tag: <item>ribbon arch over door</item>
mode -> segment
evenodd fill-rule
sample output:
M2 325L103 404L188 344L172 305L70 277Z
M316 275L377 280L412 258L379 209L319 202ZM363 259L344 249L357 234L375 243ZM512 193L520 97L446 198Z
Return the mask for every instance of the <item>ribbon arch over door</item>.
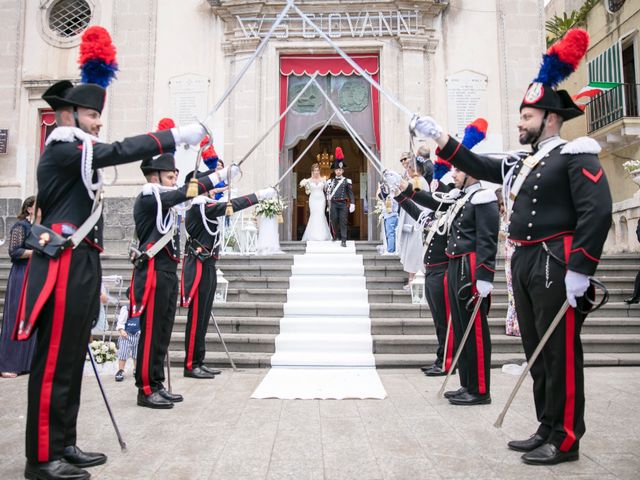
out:
M289 103L300 91L309 80L309 76L318 73L316 80L329 95L348 120L370 146L375 146L380 152L379 113L379 92L358 74L356 70L337 54L287 56L280 56L280 113L285 111ZM280 123L280 137L279 146L280 150L291 148L315 129L325 123L333 112L316 87L312 85ZM377 54L356 54L352 56L356 63L377 81L379 77L379 58Z

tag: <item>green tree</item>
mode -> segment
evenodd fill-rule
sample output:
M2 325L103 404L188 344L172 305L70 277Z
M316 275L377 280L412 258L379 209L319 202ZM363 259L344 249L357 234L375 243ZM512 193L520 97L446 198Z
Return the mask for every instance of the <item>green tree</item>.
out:
M579 9L571 11L568 15L565 11L561 16L555 15L549 20L545 24L547 34L546 39L547 47L550 46L559 39L562 38L567 31L572 28L585 26L586 19L590 11L601 0L586 0Z

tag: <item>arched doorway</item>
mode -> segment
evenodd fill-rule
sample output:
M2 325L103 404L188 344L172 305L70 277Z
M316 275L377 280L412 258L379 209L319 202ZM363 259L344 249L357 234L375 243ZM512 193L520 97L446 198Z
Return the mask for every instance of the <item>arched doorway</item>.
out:
M301 240L309 217L308 198L303 188L299 188L299 183L302 179L310 177L311 165L316 162L321 163L321 174L329 179L332 174L330 166L336 147L341 147L344 153L347 167L344 176L352 180L356 209L354 213L349 215L349 230L348 239L353 240L365 240L369 238L367 194L369 188L367 160L346 131L336 126L329 126L310 148L306 155L294 168L292 173L291 198L292 202L290 228L292 240ZM292 160L297 159L315 137L320 129L316 129L306 138L298 142L290 151Z

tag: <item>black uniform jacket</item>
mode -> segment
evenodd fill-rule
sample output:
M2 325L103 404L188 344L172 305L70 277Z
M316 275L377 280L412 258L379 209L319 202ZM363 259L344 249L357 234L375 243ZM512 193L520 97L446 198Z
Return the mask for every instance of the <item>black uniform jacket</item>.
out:
M449 259L474 254L475 271L474 278L481 280L492 282L495 271L495 259L497 251L497 239L499 227L499 213L495 193L490 190L484 190L479 183L469 186L461 195L471 194L465 204L458 212L452 223L448 236L445 254ZM402 193L417 203L433 210L442 209L440 202L435 199L431 193L423 190L419 192L410 191L411 185Z
M595 273L611 223L612 201L607 180L597 155L601 147L592 139L583 137L557 147L541 160L526 178L514 203L509 226L509 239L520 244L533 244L565 235L573 235L568 264L568 269L587 275ZM499 160L476 155L451 138L438 155L474 177L496 183L503 183L507 171ZM513 182L522 166L523 159L515 165L509 182Z
M345 177L340 177L344 179L337 189L334 195L330 199L330 201L341 202L347 202L351 204L355 203L354 196L352 188L352 181ZM335 177L327 182L326 190L328 195L332 193L340 181L341 180Z
M155 290L155 270L176 273L179 260L179 253L177 249L177 239L175 238L166 245L152 258L143 264L134 267L130 292L130 302L131 316L136 316L142 313L150 294ZM163 236L156 227L157 202L154 194L146 195L140 192L134 204L134 217L136 232L139 242L139 248L141 252L146 251ZM188 183L175 190L160 192L162 211L162 216L164 219L170 208L188 200L186 196ZM202 194L214 188L211 178L207 176L198 178L198 195Z
M202 273L203 261L215 262L219 257L219 245L214 247L217 238L209 233L204 226L200 205L195 205L186 213L185 227L189 237L183 263L181 282L181 307L189 306L199 285ZM217 218L225 214L226 202L220 202L208 203L204 205L205 215L211 222L208 229L214 232L220 231ZM234 211L242 210L256 204L258 200L255 194L248 195L231 199ZM202 254L209 259L203 260Z
M447 244L447 234L440 235L436 231L428 245L425 245L425 251L423 260L426 268L430 268L448 264L448 258L445 252ZM422 196L423 191L418 192L414 192L410 183L406 190L400 193L395 199L402 208L413 218L418 221L421 214L425 211L416 205L415 197ZM425 242L430 228L433 222L438 222L434 212L430 212L428 220L424 227L424 240ZM428 195L428 192L423 193Z
M41 223L68 238L90 216L93 203L81 178L81 158L83 146L82 142L78 140L71 142L55 141L46 146L37 166L37 181L38 185L37 206L41 211ZM51 259L35 254L29 263L27 274L23 287L16 325L21 324L20 338L25 339L32 333L38 316L55 287L60 259ZM93 169L128 163L176 149L171 131L160 131L127 138L120 142L93 144ZM86 245L102 252L103 234L103 219L100 218L90 235L85 238Z

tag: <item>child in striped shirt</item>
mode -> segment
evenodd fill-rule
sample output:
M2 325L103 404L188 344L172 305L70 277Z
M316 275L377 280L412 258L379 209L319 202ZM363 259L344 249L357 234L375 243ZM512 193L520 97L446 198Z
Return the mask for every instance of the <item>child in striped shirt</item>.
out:
M124 370L127 358L133 358L134 370L136 367L136 362L138 343L140 335L140 330L139 317L129 317L129 310L128 306L122 306L118 316L117 329L120 336L118 343L118 349L117 356L119 365L118 366L119 369L115 375L115 379L118 383L124 380Z

